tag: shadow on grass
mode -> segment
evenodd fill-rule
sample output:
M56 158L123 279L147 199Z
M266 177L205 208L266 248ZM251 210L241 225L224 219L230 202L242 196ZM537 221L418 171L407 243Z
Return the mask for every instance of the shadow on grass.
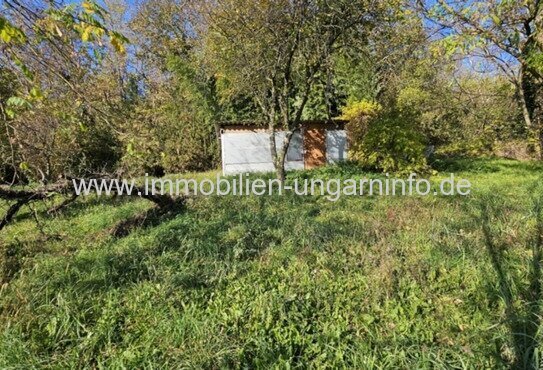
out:
M436 157L430 162L431 167L440 172L459 172L490 173L494 173L500 171L500 166L495 161L495 159L490 159L463 157L452 158L446 157Z
M123 220L119 222L111 229L110 234L118 238L128 236L133 231L137 229L142 229L156 226L173 218L182 213L187 209L184 200L168 206L161 207L155 206L143 212Z
M484 173L495 173L505 169L512 170L516 172L523 172L532 173L543 170L543 163L539 161L522 161L500 158L457 157L452 158L448 157L440 157L438 156L431 161L430 164L435 170L442 172L461 172Z
M542 325L543 302L541 281L542 277L543 238L543 194L534 200L533 210L536 220L535 235L528 243L528 247L531 251L531 259L529 275L529 285L522 287L516 284L513 276L516 271L510 264L506 244L498 240L497 236L493 234L492 227L493 218L496 214L497 210L494 197L484 197L479 205L481 213L478 220L481 225L487 252L493 269L496 275L500 296L503 300L505 305L505 321L510 333L514 352L514 358L509 364L512 369L540 369L540 360L538 350L539 343L538 338Z
M59 201L53 202L49 201L39 204L32 204L32 208L25 207L13 218L12 223L18 222L33 218L36 216L41 219L60 218L65 219L75 217L83 213L87 213L94 207L106 204L114 207L121 206L134 200L126 197L79 197L77 200L60 210L51 214L48 211L56 205L60 204ZM57 199L65 199L60 197Z
M129 197L112 196L106 197L102 197L93 196L89 197L78 197L78 199L69 205L58 212L58 214L63 218L69 218L77 216L82 213L86 213L91 208L99 206L106 204L109 206L117 207L134 201L134 199ZM46 210L41 214L47 215Z
M46 272L49 287L56 291L68 291L73 290L93 294L119 288L149 280L164 278L161 270L171 270L175 281L185 288L211 287L209 276L218 265L226 260L236 246L228 243L222 243L220 235L231 218L238 224L257 220L260 215L250 214L231 206L218 222L210 222L204 218L211 210L198 211L188 210L182 205L162 208L155 207L121 221L107 231L114 237L104 246L70 256L63 256L50 265L52 271ZM12 278L18 269L20 253L11 248L5 251L9 263L4 267L6 278ZM142 234L131 236L137 229L152 237L152 241L141 242ZM245 234L244 243L248 245L255 242L255 238ZM244 258L254 255L252 246L243 252ZM52 270L65 272L58 275ZM77 211L71 210L76 216ZM121 237L127 240L120 241Z
M293 196L279 199L263 197L247 198L242 202L236 197L220 197L198 200L183 211L171 210L165 212L154 209L121 222L114 229L115 237L104 246L77 254L67 259L60 259L50 268L67 271L62 274L52 274L48 281L51 289L62 291L76 286L77 291L90 293L114 289L150 280L163 282L168 285L184 289L213 289L230 278L243 276L249 267L246 263L263 257L265 251L278 247L301 251L308 247L329 248L338 237L366 231L354 228L349 220L321 218L321 208L316 200L310 201ZM141 233L131 234L137 229L143 229Z

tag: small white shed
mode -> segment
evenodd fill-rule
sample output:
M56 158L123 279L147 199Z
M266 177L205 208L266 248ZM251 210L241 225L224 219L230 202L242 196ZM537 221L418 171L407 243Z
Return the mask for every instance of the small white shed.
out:
M344 122L313 122L304 122L300 131L294 133L287 154L285 166L287 170L307 169L347 159L347 136L344 126ZM274 167L271 154L269 133L265 128L246 125L222 125L221 131L222 169L224 175L252 172L269 172L274 171ZM278 148L281 146L286 132L278 131L275 138Z

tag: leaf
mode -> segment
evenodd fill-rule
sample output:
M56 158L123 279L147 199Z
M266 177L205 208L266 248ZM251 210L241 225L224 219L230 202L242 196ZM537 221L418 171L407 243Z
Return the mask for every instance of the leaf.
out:
M32 108L32 104L27 100L21 97L15 96L13 96L6 100L6 107L5 111L8 118L13 119L16 115L16 113L17 109L11 109L14 108Z
M110 35L110 42L117 53L124 54L126 51L125 44L129 42L129 40L124 36L117 32L111 32Z
M21 162L19 165L20 169L24 171L28 170L29 168L29 166L27 162Z
M103 8L93 1L83 1L82 5L85 15L93 16L97 17L101 20L103 21L104 19L104 14L107 13L104 8Z
M34 75L30 70L20 59L16 58L14 60L15 65L19 67L21 70L23 74L28 80L32 80L34 77Z
M110 41L115 50L119 53L123 54L125 53L125 49L123 44L115 37L112 37Z
M490 17L495 25L501 25L501 20L497 15L493 14L491 14Z
M129 155L133 155L134 153L134 146L133 142L129 142L127 145L127 152Z
M21 97L13 96L6 101L7 106L14 107L22 107L26 106L30 107L31 105L27 100Z
M33 87L30 91L29 95L34 99L38 100L42 100L44 96L43 95L41 91L38 87Z
M63 34L59 27L56 25L54 25L54 28L58 36L61 37L63 36Z
M93 48L92 51L93 54L95 59L96 59L99 64L102 62L103 58L102 54L100 52L97 48Z
M14 26L8 21L4 18L0 16L0 41L3 41L5 43L15 42L16 43L24 43L26 40L26 36L22 30Z
M95 9L94 4L86 1L85 0L82 4L82 6L86 12L90 14L94 14L95 13Z
M81 40L84 42L92 41L92 26L88 25L90 26L83 26L81 36Z

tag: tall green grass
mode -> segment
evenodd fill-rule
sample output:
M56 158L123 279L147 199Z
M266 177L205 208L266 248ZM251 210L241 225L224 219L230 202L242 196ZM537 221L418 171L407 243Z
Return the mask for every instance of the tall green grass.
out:
M344 197L333 203L322 197L213 197L192 199L185 212L166 216L119 239L110 232L117 222L146 211L151 205L143 201L86 198L71 206L60 217L50 218L39 208L23 212L0 236L0 328L0 368L59 368L82 367L105 368L205 368L233 367L324 368L537 368L541 363L540 297L534 296L540 276L533 258L541 244L542 165L501 160L439 162L440 173L432 178L436 182L450 171L471 181L474 193L468 197ZM354 166L344 166L294 174L290 177L363 176Z

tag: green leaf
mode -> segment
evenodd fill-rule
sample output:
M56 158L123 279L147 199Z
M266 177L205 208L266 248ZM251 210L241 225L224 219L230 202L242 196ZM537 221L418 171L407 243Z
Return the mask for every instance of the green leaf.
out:
M129 155L133 155L134 153L134 144L131 142L130 141L127 145L127 152Z
M13 42L18 43L24 43L26 40L26 36L22 30L14 26L4 18L0 16L0 41L7 43Z
M23 74L28 80L32 80L34 77L34 75L30 70L20 59L16 58L14 58L14 62L16 66L18 66L21 70Z
M6 101L7 106L12 107L30 107L31 105L27 100L21 97L15 96L11 97Z
M92 26L84 26L81 35L81 39L83 42L87 42L92 40Z
M34 99L38 100L42 100L44 96L43 95L41 91L38 87L33 87L30 91L29 95Z
M490 17L494 24L499 25L501 25L501 20L497 15L493 14L491 14Z
M82 6L86 12L90 14L94 14L95 12L95 8L93 3L86 1L85 0L82 4Z
M104 20L104 14L107 13L105 9L101 7L94 1L83 1L82 5L84 13L88 15L97 17L101 20Z

